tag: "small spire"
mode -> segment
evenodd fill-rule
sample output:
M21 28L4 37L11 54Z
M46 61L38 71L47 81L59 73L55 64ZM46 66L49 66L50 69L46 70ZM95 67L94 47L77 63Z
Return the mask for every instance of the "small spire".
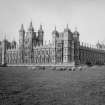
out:
M56 30L56 25L55 27L55 32Z
M65 29L63 30L65 31L69 32L67 31L71 32L71 30L69 28L68 24L67 24Z
M24 29L24 27L22 23L21 25L21 29Z
M30 23L30 27L34 26L32 24L32 20Z
M38 30L38 32L40 32L44 33L41 23L40 26Z
M78 31L77 32L77 27L75 27L74 35L78 35L79 36L80 35Z
M24 31L24 27L22 23L21 26L20 31Z
M40 30L42 30L42 25L40 23Z
M29 27L28 31L29 30L34 31L33 25L31 20Z
M99 44L99 39L98 42Z
M66 26L67 29L69 29L68 24Z
M6 34L5 32L4 39L5 41L6 39Z
M56 27L55 25L53 32L51 33L56 34L58 34L58 32L56 28Z

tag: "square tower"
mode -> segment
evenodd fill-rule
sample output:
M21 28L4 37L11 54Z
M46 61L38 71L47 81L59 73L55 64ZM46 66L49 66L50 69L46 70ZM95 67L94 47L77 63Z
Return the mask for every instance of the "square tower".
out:
M74 45L73 34L69 28L68 29L68 24L65 30L64 28L64 42L63 55L63 62L65 63L74 62Z

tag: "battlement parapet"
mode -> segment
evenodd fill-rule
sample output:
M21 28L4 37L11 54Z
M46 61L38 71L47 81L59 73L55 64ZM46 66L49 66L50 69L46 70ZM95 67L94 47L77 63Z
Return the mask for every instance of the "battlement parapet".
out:
M105 52L105 49L104 48L100 48L95 45L90 44L82 42L80 42L80 48L83 49L92 50L101 52Z

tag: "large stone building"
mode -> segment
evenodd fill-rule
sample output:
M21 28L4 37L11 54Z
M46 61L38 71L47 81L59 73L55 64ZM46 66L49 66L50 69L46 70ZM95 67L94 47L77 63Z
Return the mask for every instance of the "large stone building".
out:
M65 28L63 32L58 32L55 26L55 30L52 33L52 42L48 44L44 44L43 35L44 37L44 32L41 24L40 27L38 31L36 32L35 33L34 28L31 21L28 29L27 32L24 29L23 25L21 25L21 27L19 31L19 47L14 40L12 43L8 42L5 38L1 43L0 50L0 62L1 64L14 65L46 65L44 64L51 65L70 65L75 66L73 65L89 64L93 64L91 65L98 64L105 64L105 51L99 42L96 47L97 48L93 48L91 45L90 47L86 45L82 44L80 44L79 35L80 35L78 31L76 29L75 32L71 32L71 31L68 26Z

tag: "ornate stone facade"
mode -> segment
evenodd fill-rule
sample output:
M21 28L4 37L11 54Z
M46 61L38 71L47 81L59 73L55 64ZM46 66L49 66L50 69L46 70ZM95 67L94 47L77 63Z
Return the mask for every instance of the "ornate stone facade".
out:
M96 48L85 46L87 45L80 44L79 35L79 33L76 29L75 32L71 32L71 31L67 25L63 32L58 32L55 26L55 30L52 33L52 42L48 44L44 44L43 35L44 37L44 32L41 24L37 32L34 31L34 28L31 22L27 31L27 33L24 29L24 27L22 24L19 32L19 46L17 47L16 43L14 40L11 44L7 41L6 40L2 41L0 48L0 62L1 64L5 64L6 63L7 65L12 64L12 65L15 64L15 65L20 64L30 64L37 65L37 64L41 65L45 64L64 65L72 65L90 64L94 65L95 64L105 64L105 49L104 51L101 47L100 49L99 44L97 44L98 47ZM11 46L8 45L10 44Z

